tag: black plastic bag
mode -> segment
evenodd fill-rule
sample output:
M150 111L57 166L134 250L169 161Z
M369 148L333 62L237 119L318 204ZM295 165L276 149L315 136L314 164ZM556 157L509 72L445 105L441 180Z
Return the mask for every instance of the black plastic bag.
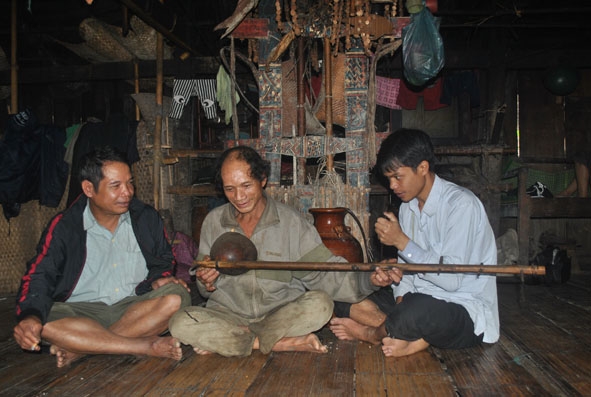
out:
M433 17L427 7L423 7L421 11L411 15L410 24L403 28L402 36L403 40L402 48L403 56L404 75L407 81L413 85L418 86L422 86L437 75L444 65L444 51L443 42L439 30L439 20Z

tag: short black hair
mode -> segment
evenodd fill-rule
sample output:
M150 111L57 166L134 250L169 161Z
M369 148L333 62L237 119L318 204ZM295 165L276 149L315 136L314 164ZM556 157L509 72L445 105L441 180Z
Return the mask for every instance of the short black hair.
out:
M221 169L224 162L229 158L241 160L245 161L250 167L250 176L261 182L270 175L270 163L262 158L259 153L250 147L246 146L235 146L237 147L230 148L224 151L219 158L217 164L216 168L215 181L216 187L219 191L223 191L223 181L221 175Z
M98 191L100 181L104 178L103 169L104 164L108 162L119 162L129 165L126 155L113 147L108 145L97 147L97 148L83 156L80 162L80 166L78 170L78 179L80 183L86 180L90 181L93 185L95 191Z
M381 145L377 156L376 167L381 173L392 172L401 167L411 167L414 171L423 160L429 162L429 169L433 171L435 164L435 157L433 145L429 136L423 130L402 128L392 133L384 139Z

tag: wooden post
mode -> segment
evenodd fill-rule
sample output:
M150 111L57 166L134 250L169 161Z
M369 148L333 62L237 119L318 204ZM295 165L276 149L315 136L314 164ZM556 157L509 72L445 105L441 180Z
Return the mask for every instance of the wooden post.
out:
M304 49L305 43L303 37L298 37L297 42L297 52L296 75L297 99L297 135L301 137L306 135L306 116L304 104L305 102L304 77L305 69ZM305 184L306 172L306 158L300 158L296 160L294 158L294 167L297 168L293 170L294 176L294 185L296 185L296 181L303 185Z
M531 211L531 200L532 200L526 192L527 188L527 179L528 171L527 167L523 166L519 169L518 180L518 218L517 227L518 237L519 259L520 262L529 260L530 215Z
M333 122L332 111L333 107L332 84L332 57L330 49L330 38L326 37L324 39L324 50L325 94L326 131L327 140L331 138L333 134ZM329 172L334 170L334 156L330 154L327 155L326 170Z

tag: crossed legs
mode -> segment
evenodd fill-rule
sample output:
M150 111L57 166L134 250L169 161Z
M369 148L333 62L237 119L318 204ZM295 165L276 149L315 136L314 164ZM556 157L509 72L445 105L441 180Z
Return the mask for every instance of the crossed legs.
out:
M171 337L159 337L167 328L169 319L181 306L181 296L174 294L170 294L134 303L128 308L120 319L107 328L93 319L82 317L67 317L46 323L42 332L42 338L51 344L51 353L56 355L58 368L67 365L86 354L127 354L142 355L171 358L178 360L183 356L179 341Z
M272 351L304 351L320 353L326 353L327 349L312 332L321 328L330 318L333 308L333 302L326 293L319 291L308 291L297 299L277 309L260 320L252 320L239 316L224 308L214 308L188 307L178 312L171 318L169 327L172 335L176 337L184 344L191 345L197 354L217 353L224 356L248 356L255 348L266 354Z
M355 313L352 306L349 318L333 318L330 322L330 328L337 338L347 340L362 340L377 345L381 343L384 355L390 357L400 357L410 355L426 349L432 344L441 348L461 348L473 346L481 342L483 335L474 336L474 324L465 308L458 304L444 301L421 293L408 293L396 305L389 309L385 321L377 326L365 324L359 318L354 318ZM392 337L388 334L397 336Z

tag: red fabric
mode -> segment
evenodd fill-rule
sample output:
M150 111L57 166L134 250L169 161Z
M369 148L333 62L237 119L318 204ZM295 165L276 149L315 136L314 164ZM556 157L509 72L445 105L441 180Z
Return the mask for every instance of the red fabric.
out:
M376 76L376 104L382 106L392 109L402 109L397 103L401 81L400 79L394 79L378 76Z
M404 81L400 84L400 87L397 104L401 106L403 109L412 110L416 109L419 97L423 97L424 110L436 110L447 106L449 106L440 102L442 91L442 79L440 78L435 81L434 85L417 92L410 89Z

